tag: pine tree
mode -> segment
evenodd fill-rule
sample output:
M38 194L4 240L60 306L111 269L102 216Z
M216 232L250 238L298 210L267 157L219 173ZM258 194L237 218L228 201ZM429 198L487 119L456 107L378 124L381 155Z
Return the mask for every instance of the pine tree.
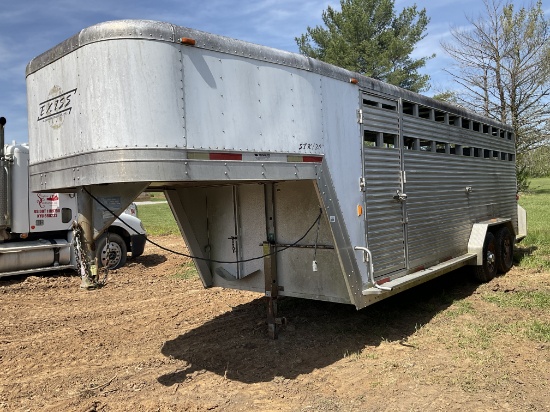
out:
M415 5L406 8L397 16L394 11L394 0L340 0L341 12L329 7L323 13L322 17L325 27L318 26L314 28L308 27L306 33L295 39L302 54L380 80L417 92L427 90L429 86L429 76L420 74L418 70L425 66L427 60L436 55L415 59L410 57L417 43L425 37L425 31L429 20L424 9L418 11Z

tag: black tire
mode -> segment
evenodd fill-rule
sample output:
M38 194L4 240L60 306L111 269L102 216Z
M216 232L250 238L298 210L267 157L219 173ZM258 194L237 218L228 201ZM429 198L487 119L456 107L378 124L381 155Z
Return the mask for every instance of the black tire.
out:
M497 245L495 237L491 232L487 232L484 242L483 251L482 250L483 258L483 262L481 266L474 266L474 275L476 279L480 282L485 283L490 281L496 276L497 272Z
M107 257L109 260L108 269L113 270L122 267L126 263L127 257L127 247L123 238L115 233L106 233L99 238L96 244L96 255L98 259L98 267L104 267L107 262ZM107 243L107 236L109 239L109 246L110 250L108 250Z
M514 240L510 231L507 227L503 227L498 231L496 235L497 255L497 268L500 273L507 273L511 268L513 264L513 260Z

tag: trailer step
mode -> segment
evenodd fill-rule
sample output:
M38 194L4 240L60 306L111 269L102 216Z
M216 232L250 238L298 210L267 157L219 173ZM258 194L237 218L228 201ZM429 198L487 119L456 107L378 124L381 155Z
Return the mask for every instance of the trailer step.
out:
M409 274L382 284L386 288L391 288L391 290L384 290L374 287L368 288L362 291L362 295L378 295L386 293L393 293L394 291L406 289L434 278L445 273L455 270L470 263L470 261L475 262L476 254L472 253L468 253L438 264L426 269Z

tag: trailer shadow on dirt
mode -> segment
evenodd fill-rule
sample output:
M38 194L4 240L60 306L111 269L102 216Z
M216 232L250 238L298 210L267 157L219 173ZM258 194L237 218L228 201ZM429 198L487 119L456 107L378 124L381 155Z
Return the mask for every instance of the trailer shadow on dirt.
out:
M138 263L142 265L147 268L154 267L159 265L167 261L166 255L155 253L149 253L132 259L128 262Z
M514 263L515 265L519 265L525 257L526 257L530 256L534 254L534 252L538 250L538 246L531 246L533 245L523 247L515 244L514 249Z
M261 298L234 308L230 311L164 344L161 351L166 356L182 360L187 364L185 368L159 377L157 381L167 386L182 382L205 370L213 372L228 379L249 383L270 381L277 376L290 379L334 363L344 358L378 346L383 342L398 342L402 345L415 348L406 341L414 332L452 304L471 295L479 285L471 280L467 268L463 268L359 311L350 305L291 298L280 299L279 314L287 319L288 323L281 331L278 340L270 340L265 322L265 301Z

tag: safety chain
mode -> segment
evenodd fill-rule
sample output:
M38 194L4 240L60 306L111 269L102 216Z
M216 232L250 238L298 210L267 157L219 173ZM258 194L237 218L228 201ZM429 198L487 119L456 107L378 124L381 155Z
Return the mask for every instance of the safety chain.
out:
M103 267L103 274L104 274L103 278L100 282L102 286L106 284L107 282L109 271L110 264L111 248L110 236L110 232L108 230L105 232L106 238L106 242L105 246L107 249L106 260L104 264L102 265Z
M81 278L81 283L80 287L83 289L94 289L103 285L106 280L106 276L103 282L100 282L97 275L97 270L93 270L95 265L91 267L82 246L84 238L82 229L75 220L73 223L73 240L77 270Z

